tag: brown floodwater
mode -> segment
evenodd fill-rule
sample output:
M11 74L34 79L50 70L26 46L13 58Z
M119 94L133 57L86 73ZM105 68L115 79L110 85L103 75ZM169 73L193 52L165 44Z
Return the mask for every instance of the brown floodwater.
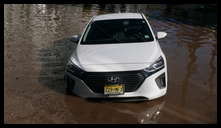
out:
M216 13L199 9L194 9L196 5L177 5L172 6L166 5L135 5L131 4L115 5L87 5L83 4L71 5L48 5L36 4L34 5L4 5L4 122L7 123L217 123L217 41L216 18ZM160 31L166 31L168 34L167 38L160 40L160 44L167 58L169 79L168 84L168 91L165 97L150 101L125 103L90 101L78 97L65 94L64 78L63 78L65 65L70 54L75 49L75 44L70 41L71 36L80 33L91 17L95 15L113 12L136 12L139 7L145 15L149 16L149 21L155 32Z

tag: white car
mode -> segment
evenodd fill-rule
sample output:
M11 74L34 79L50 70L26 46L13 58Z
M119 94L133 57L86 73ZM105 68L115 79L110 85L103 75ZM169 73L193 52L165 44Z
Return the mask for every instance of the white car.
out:
M114 13L112 14L105 14L93 17L86 26L81 36L74 35L72 40L76 42L77 46L70 58L66 67L65 74L66 88L67 92L71 92L83 98L102 98L134 100L151 100L165 95L167 91L167 82L168 82L166 58L159 45L158 39L163 38L168 34L164 32L158 32L156 38L145 16L141 13Z

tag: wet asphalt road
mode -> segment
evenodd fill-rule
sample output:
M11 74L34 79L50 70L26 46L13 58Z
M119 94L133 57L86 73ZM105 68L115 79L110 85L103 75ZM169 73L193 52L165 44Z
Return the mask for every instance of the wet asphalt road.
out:
M181 23L180 17L173 7L168 8L166 5L4 5L4 122L7 123L217 123L217 36L216 25L207 22L195 11L184 15L186 17L197 14L202 22L198 23L194 20L190 21L183 20ZM129 12L134 12L137 8L141 8L146 15L150 15L149 21L155 31L166 31L169 36L159 42L167 58L169 79L168 86L168 92L166 96L152 101L134 103L126 103L106 102L90 101L74 96L66 95L65 91L63 75L66 62L71 53L75 49L75 44L70 41L69 37L75 34L79 34L92 16L104 13L124 11ZM208 14L207 18L215 17Z

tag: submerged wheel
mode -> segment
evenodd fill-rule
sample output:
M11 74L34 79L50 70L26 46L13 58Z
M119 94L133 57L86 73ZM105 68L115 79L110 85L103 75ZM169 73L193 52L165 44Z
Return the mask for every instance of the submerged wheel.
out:
M75 82L68 77L66 75L65 80L66 86L66 90L65 90L68 95L73 95L73 90L75 83Z

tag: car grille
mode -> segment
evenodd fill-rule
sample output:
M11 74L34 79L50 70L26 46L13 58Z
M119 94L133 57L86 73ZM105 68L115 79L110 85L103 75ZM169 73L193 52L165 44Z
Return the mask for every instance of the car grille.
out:
M104 93L104 87L105 85L118 84L124 84L125 86L125 92L131 92L136 91L143 82L145 78L145 75L140 71L129 71L127 72L107 72L109 73L103 72L88 72L84 73L83 77L82 77L84 82L88 85L91 90L96 93ZM107 79L111 77L116 77L120 78L116 81L111 81Z

